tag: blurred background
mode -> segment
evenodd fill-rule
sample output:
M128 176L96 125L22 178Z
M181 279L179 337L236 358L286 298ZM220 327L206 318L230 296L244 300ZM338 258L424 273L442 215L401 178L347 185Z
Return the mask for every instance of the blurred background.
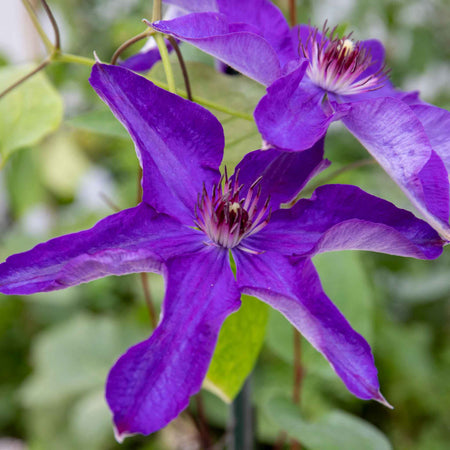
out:
M121 447L114 441L109 412L103 398L104 381L112 364L127 347L147 337L151 329L138 275L107 278L58 292L22 297L0 296L0 450L13 449L51 450L56 449L199 449L199 433L195 423L195 406L164 430L149 437L129 437ZM303 340L302 347L303 380L301 398L301 415L310 424L334 410L344 410L379 429L395 449L448 450L450 441L450 258L448 248L437 261L426 262L361 252L339 252L314 258L326 291L354 326L372 344L384 395L396 408L392 411L376 403L360 401L349 394L327 364ZM88 86L88 66L54 63L25 88L42 95L45 134L12 145L7 138L14 109L0 105L0 155L9 156L0 175L0 259L58 235L84 229L118 209L134 206L137 200L138 164L130 138ZM330 24L345 24L357 39L378 38L385 44L392 82L403 90L420 90L423 99L444 108L450 108L450 6L447 0L340 0L297 1L298 20L321 27L326 18ZM94 50L106 62L121 43L145 29L140 19L151 17L152 0L48 0L61 30L63 50L91 58ZM293 379L293 332L280 315L269 312L266 338L253 375L253 386L258 448L272 448L281 431L267 402L272 395L291 395ZM0 5L0 91L7 87L26 69L9 66L40 61L45 52L20 0L9 0ZM195 95L250 113L265 90L246 78L216 73L212 59L183 44ZM259 148L262 142L253 123L216 113L224 125L226 137L225 163L230 170L246 152ZM338 176L333 182L352 183L410 210L406 198L376 165L366 165ZM326 140L327 157L334 163L326 173L369 156L351 135L335 123ZM202 394L211 441L217 449L223 448L229 405L205 390ZM165 290L161 277L149 275L151 294L155 304L160 305ZM149 74L153 79L165 79L159 64ZM38 13L44 28L52 35L46 15ZM338 448L311 443L303 448L318 449ZM287 0L275 1L287 15ZM131 55L143 45L138 43L127 52ZM177 86L184 87L177 72Z

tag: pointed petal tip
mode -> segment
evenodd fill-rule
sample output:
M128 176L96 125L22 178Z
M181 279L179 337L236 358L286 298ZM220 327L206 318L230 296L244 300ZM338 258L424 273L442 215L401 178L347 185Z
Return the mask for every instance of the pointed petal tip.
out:
M394 408L384 397L379 390L376 395L373 399L374 400L380 403L390 409L393 410Z
M114 436L116 440L119 444L122 444L125 439L126 438L133 435L135 433L128 433L125 431L120 432L116 425L113 425Z
M94 49L93 54L94 58L96 62L96 63L101 64L102 62L98 56L97 52Z

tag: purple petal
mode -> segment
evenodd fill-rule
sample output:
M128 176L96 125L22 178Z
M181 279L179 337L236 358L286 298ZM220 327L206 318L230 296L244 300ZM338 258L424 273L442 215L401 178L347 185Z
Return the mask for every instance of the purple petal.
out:
M443 161L446 167L447 171L450 171L450 112L432 105L425 105L418 104L410 106L415 115L417 116L423 126L433 148Z
M382 69L384 65L385 55L385 50L383 44L377 40L374 39L370 40L360 41L360 45L366 52L366 53L371 55L372 62L371 66L366 69L360 76L361 79L373 74L377 72Z
M293 208L276 211L272 216L268 225L260 232L245 240L245 246L258 251L272 250L288 255L308 255L339 250L365 250L424 259L437 258L442 252L443 242L435 231L426 223L416 218L410 212L398 208L386 201L366 193L357 187L344 185L325 185L316 190L311 200L301 199Z
M350 391L359 398L366 399L384 400L379 391L377 372L371 350L364 338L352 329L349 323L323 292L318 275L309 259L293 260L274 252L268 252L258 255L249 255L240 251L233 252L237 268L237 281L242 292L246 294L256 296L282 313L318 351L322 353Z
M120 66L136 72L147 72L152 68L154 64L161 60L159 50L156 46L156 42L153 46L154 41L154 37L149 38L150 45L146 44L142 50L138 53L125 60L120 62ZM169 52L173 51L173 47L166 41L166 45Z
M204 184L208 190L220 177L218 169L223 155L224 139L222 127L216 118L204 108L159 88L146 79L120 67L101 64L96 64L93 69L90 81L97 93L128 130L135 144L143 169L143 200L159 211L179 218L187 223L191 223L197 198Z
M260 150L252 152L246 155L236 168L235 175L239 170L239 184L243 186L241 193L241 197L245 197L250 186L260 177L263 177L258 185L261 187L261 201L264 202L266 198L270 197L270 205L273 210L279 209L281 203L286 203L293 199L312 177L327 167L330 163L326 160L323 160L323 140L321 140L311 148L302 152L285 152L275 149L271 149L264 151Z
M304 61L297 69L273 83L267 90L267 95L263 97L257 106L254 115L259 131L266 141L276 147L291 150L304 150L313 146L325 133L330 123L337 118L332 114L327 115L321 107L324 92L312 84L309 80L304 77L308 62Z
M169 21L159 21L152 24L153 28L163 33L171 35L181 40L189 43L208 53L247 76L265 85L271 84L280 74L280 63L276 52L264 38L254 33L246 31L233 31L225 15L214 13L197 13L188 15Z
M277 53L283 67L289 60L298 59L297 47L294 47L291 36L289 26L282 12L269 0L247 0L243 2L242 0L217 0L219 7L219 11L225 15L230 23L244 23L249 24L255 27L260 35L264 37Z
M450 229L448 225L449 213L449 190L448 175L442 160L434 153L423 127L411 107L394 98L382 98L353 103L343 119L344 123L348 128L406 194L431 225L441 233L446 239L450 239Z
M136 207L125 210L101 220L92 229L59 237L38 245L29 251L11 256L0 267L0 292L7 294L28 294L65 288L109 275L119 275L137 272L160 272L164 259L187 251L194 251L202 246L202 234L182 225L174 219L165 215L158 214L144 203Z
M167 288L163 308L162 321L149 339L129 349L114 365L107 380L106 397L113 414L117 438L121 440L128 435L136 433L149 434L163 427L188 406L189 397L199 391L210 362L220 328L225 318L240 307L240 295L228 262L228 252L214 247L204 247L203 251L191 256L173 259L167 265Z

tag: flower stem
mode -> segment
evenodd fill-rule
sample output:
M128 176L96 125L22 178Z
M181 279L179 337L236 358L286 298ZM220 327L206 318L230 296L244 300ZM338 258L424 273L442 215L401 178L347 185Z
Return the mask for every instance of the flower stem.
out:
M154 22L160 20L161 20L162 15L161 12L161 6L162 0L153 0L153 5L152 22Z
M182 73L185 85L187 95L187 99L191 101L193 100L190 82L186 65L180 49L178 45L176 40L171 36L167 36L169 41L176 53Z
M67 53L60 53L53 56L52 60L65 63L71 63L84 65L89 66L93 66L96 62L94 59Z
M202 443L202 448L207 449L211 448L212 442L211 437L209 433L205 414L203 401L201 391L196 394L195 399L197 414L196 418L194 418L195 421L200 434L200 438Z
M54 47L52 43L45 32L40 24L39 20L32 6L28 0L21 0L28 13L31 21L32 21L35 28L42 40L48 52L53 51Z
M301 362L301 336L299 332L294 328L293 330L294 366L292 399L294 403L300 404L301 396L301 389L303 377L303 370ZM291 450L301 450L301 444L295 440L291 440Z
M160 54L163 66L167 81L168 86L168 90L173 93L176 93L176 88L174 76L171 65L167 48L162 34L156 33L154 37L158 47Z
M53 47L53 51L59 51L60 49L60 34L58 25L54 16L46 1L47 0L41 0L42 5L51 23L52 27L54 31L55 39Z
M111 59L111 60L110 64L115 65L120 55L128 48L135 43L150 36L150 35L155 34L153 30L147 28L146 30L131 38L118 47L118 48L114 53Z
M228 447L229 450L252 450L254 441L253 430L253 413L251 401L251 376L249 376L245 382L242 389L232 403L231 408L231 421L230 425L231 431Z
M143 272L140 273L141 283L143 288L144 296L146 304L149 314L150 320L153 330L157 328L157 321L156 312L153 303L149 285L148 280L148 273Z
M293 26L297 24L297 19L296 4L296 0L289 0L289 17L290 25Z

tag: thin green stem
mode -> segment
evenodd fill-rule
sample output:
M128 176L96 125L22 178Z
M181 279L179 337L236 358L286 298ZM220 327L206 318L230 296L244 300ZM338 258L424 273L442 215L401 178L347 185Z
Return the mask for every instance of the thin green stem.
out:
M79 64L87 66L92 66L97 62L93 59L67 53L59 53L61 54L56 54L52 59L55 61L66 63L70 63Z
M158 47L160 54L168 85L168 90L173 93L176 93L176 88L174 76L171 65L167 48L162 34L156 33L154 37Z
M162 16L161 12L161 8L162 0L153 0L153 5L152 22L154 22L160 20L161 20Z
M22 2L27 11L32 22L35 28L42 40L48 52L51 52L55 49L53 44L43 29L35 12L32 6L28 0L22 0Z
M235 110L216 103L201 97L193 96L193 101L202 105L203 106L214 109L217 111L223 112L232 116L240 118L248 121L253 122L254 120L253 116L250 114ZM178 94L187 99L186 92L177 90Z
M312 194L314 190L323 185L328 183L338 176L345 172L359 168L368 165L374 164L377 162L373 159L370 158L366 159L360 160L335 170L325 177L316 183L310 185L300 192L300 194L293 199L293 200L283 206L288 208L292 207L301 197L306 197Z
M253 122L254 120L251 114L246 113L232 109L206 99L202 97L193 96L192 100L196 103L201 105L230 115L231 116L240 118L249 121ZM149 78L155 85L163 89L169 90L167 84L159 81L153 80ZM188 96L186 91L180 89L176 89L176 93L180 96L187 99Z

